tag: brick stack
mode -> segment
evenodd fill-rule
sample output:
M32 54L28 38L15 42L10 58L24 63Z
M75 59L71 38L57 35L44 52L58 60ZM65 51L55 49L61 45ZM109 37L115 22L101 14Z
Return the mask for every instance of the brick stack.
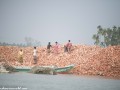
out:
M53 51L53 49L49 55L47 52L46 47L37 47L38 55L38 62L37 64L41 66L52 65L60 67L63 67L74 63L75 67L71 72L71 73L79 75L98 75L105 76L120 77L120 46L110 46L106 48L102 48L98 46L94 46L80 45L73 45L71 53L64 52L64 49L62 45L59 49L59 54L55 54ZM33 66L33 47L22 47L4 46L0 46L0 56L9 62L10 64L18 66L21 64L18 61L18 51L22 48L24 52L24 60L23 65L26 66Z

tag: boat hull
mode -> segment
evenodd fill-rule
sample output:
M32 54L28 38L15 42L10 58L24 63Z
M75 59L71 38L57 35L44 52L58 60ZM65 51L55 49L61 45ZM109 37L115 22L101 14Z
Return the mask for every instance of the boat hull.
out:
M50 68L55 69L53 70L57 73L68 73L73 67L74 69L74 65L68 65L70 66L61 67L53 68L55 67L47 66L43 66L43 68L49 67ZM16 71L21 72L28 72L34 67L15 67Z

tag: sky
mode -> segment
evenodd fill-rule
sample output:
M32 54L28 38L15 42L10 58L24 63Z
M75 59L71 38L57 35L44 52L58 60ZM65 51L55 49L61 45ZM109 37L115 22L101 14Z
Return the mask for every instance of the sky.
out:
M92 38L93 34L97 33L97 26L100 25L104 28L111 28L115 25L116 27L120 26L120 0L0 0L0 42L17 43L25 43L25 37L30 37L34 39L35 40L40 41L42 46L46 46L50 41L53 45L56 41L62 44L66 43L69 39L74 44L80 44L93 45L94 43L93 39Z

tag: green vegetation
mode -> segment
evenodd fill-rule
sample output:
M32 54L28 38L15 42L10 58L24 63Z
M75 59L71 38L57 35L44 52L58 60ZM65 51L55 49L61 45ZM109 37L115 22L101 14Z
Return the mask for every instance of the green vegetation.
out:
M100 25L96 28L98 29L97 34L94 34L92 38L94 39L92 40L95 40L94 44L97 45L99 45L105 47L109 46L120 45L120 27L113 26L113 28L106 28L108 29L104 28L103 29Z

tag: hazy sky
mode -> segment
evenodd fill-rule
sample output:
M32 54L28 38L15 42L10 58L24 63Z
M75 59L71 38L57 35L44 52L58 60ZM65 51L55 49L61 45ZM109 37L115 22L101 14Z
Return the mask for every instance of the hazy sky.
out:
M23 43L25 42L24 38L26 37L30 37L41 42L42 45L46 45L49 41L53 44L56 40L57 41L61 44L66 43L69 39L75 44L84 44L93 45L92 35L97 32L97 26L100 25L104 28L113 27L113 25L120 26L120 0L0 0L0 42L17 43Z

